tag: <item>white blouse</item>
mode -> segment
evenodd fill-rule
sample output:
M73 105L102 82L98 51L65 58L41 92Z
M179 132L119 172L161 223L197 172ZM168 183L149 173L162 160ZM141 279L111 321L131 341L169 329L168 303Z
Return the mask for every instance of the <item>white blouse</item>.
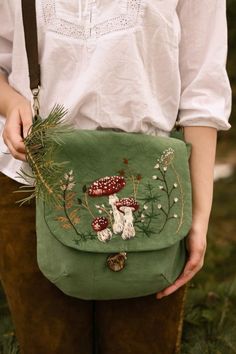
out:
M228 121L231 110L231 89L226 70L227 44L226 0L44 0L36 0L39 44L39 59L41 66L41 80L42 84L40 94L41 114L44 118L56 102L62 104L70 110L66 118L79 129L118 128L125 131L167 135L173 127L177 116L182 126L205 126L214 127L218 130L227 130L231 127ZM21 1L11 0L0 0L0 70L7 75L10 85L31 101L31 92L29 88L28 69L24 41L21 8ZM3 173L20 182L16 172L27 164L13 158L1 137L0 144L0 169ZM0 117L0 133L6 118Z

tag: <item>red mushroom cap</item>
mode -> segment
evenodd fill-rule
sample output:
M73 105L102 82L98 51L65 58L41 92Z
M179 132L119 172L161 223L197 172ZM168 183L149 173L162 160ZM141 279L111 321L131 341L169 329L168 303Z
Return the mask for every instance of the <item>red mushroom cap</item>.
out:
M105 217L97 217L93 220L92 224L91 224L94 230L94 231L98 232L103 230L107 228L108 224L108 219Z
M139 209L139 204L137 202L134 198L130 197L131 198L123 198L116 202L115 204L118 210L122 212L123 212L121 208L123 207L127 207L132 208L134 212Z
M124 177L120 176L112 176L108 177L108 176L99 179L93 182L89 188L88 191L89 196L108 196L114 194L118 192L124 187L126 183Z

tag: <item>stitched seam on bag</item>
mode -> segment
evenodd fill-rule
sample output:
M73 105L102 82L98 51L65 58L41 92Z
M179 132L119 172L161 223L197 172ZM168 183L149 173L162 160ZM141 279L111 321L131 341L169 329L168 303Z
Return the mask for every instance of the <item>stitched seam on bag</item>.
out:
M168 284L172 284L173 283L169 281L166 276L162 273L161 272L161 276L165 279Z

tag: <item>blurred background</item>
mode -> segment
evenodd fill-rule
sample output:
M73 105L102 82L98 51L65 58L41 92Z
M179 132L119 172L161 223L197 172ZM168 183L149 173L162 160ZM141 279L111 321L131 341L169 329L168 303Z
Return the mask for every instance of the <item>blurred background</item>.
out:
M215 184L213 205L208 234L208 244L204 267L190 284L185 307L184 323L181 354L236 354L236 212L236 126L235 122L236 112L236 0L227 0L228 13L229 49L227 68L233 92L233 107L230 121L232 128L226 132L219 132L215 174ZM9 311L3 291L0 284L0 354L15 354L20 352L16 341Z
M223 132L219 132L215 172L215 181L213 205L208 234L208 244L204 267L191 283L189 289L185 308L185 312L181 354L231 354L236 353L236 211L236 124L235 124L236 112L236 0L227 0L229 40L229 51L228 55L227 68L233 92L233 103L232 112L230 120L232 127L229 131Z

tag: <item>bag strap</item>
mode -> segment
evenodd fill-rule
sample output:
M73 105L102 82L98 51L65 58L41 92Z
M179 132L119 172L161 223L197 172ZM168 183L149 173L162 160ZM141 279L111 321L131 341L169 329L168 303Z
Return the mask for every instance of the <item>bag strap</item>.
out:
M21 0L22 10L22 14L24 30L25 44L27 56L29 73L30 88L33 95L33 107L35 114L35 116L39 115L39 102L38 97L40 89L40 66L38 60L38 49L37 26L35 1L35 0Z

